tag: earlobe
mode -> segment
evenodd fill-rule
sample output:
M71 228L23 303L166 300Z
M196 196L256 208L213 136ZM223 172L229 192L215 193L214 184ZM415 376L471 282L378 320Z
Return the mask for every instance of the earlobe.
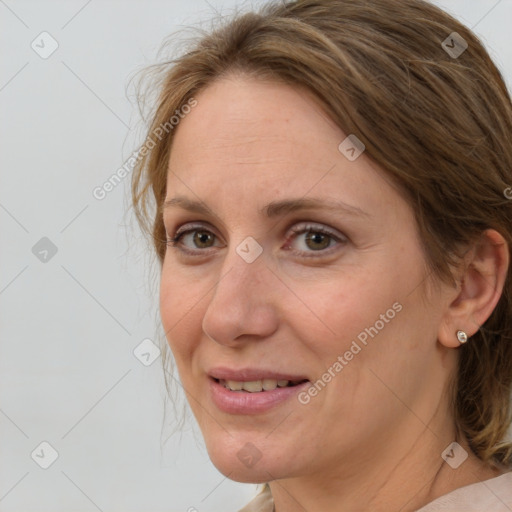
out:
M471 343L470 337L474 335L490 316L498 303L502 293L506 278L509 264L509 253L507 243L501 234L493 229L488 229L482 233L481 237L467 254L464 270L460 276L455 298L449 303L438 332L438 339L440 343L449 348L455 348L467 342Z
M452 322L443 321L442 325L439 327L438 336L438 341L444 346L448 348L457 348L466 343L471 343L470 335L465 330L454 327ZM471 335L475 334L478 330L477 327ZM467 340L462 343L459 339L459 338Z

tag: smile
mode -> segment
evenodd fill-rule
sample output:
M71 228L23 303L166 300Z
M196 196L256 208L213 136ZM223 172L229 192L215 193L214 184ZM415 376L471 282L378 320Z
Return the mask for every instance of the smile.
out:
M272 411L283 405L311 385L310 380L296 376L290 376L275 374L270 376L263 371L246 371L242 372L222 371L216 371L209 374L209 396L212 403L218 410L231 415L254 415ZM292 404L299 403L295 400L291 400ZM291 377L287 379L283 377Z
M248 381L244 381L226 380L222 379L216 381L230 391L233 391L255 393L265 391L271 391L278 388L293 387L305 381L306 380L294 381L287 380L267 379Z

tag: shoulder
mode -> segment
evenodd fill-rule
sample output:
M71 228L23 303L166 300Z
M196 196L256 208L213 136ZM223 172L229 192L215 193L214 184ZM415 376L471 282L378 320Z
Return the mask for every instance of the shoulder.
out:
M512 509L512 471L491 479L486 480L457 489L445 495L440 497L416 511L418 512L435 512L439 511L454 512L510 512Z
M273 500L271 495L270 488L267 484L260 494L259 494L250 502L242 509L238 512L273 512Z

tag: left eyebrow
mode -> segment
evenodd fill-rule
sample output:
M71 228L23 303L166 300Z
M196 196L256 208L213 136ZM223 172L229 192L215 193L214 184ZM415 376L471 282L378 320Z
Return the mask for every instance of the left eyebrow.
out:
M301 210L326 210L336 212L341 212L351 216L356 216L371 217L368 213L353 205L348 204L342 201L336 200L336 201L325 198L296 198L284 200L273 201L260 210L260 213L265 215L270 218Z
M326 210L340 213L341 212L351 216L371 217L368 213L353 205L350 205L342 201L336 201L323 198L294 198L284 200L274 201L268 204L261 209L259 213L270 218L281 216L294 212L302 210ZM195 213L215 216L212 210L203 202L192 200L184 196L179 196L166 200L163 205L164 209L176 207Z

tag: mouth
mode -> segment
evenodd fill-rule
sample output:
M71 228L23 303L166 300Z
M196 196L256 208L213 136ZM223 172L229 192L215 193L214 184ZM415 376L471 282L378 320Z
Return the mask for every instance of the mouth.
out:
M237 371L226 369L215 369L208 373L210 399L213 404L222 412L235 415L254 415L270 411L288 402L302 390L306 389L312 382L303 376L281 374L275 372L249 369Z
M307 379L293 380L279 379L273 379L267 378L259 380L243 381L220 379L213 378L218 384L233 392L252 393L258 393L272 391L278 388L288 388L297 386L308 381Z

